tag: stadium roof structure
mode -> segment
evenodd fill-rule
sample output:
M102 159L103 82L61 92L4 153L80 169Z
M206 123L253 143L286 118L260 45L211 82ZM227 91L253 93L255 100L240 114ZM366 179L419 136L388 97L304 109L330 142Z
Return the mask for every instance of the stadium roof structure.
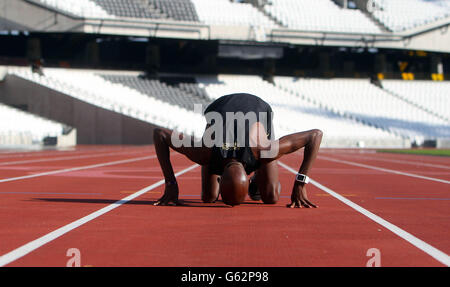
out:
M22 25L0 17L0 31L23 31L28 29L26 27Z

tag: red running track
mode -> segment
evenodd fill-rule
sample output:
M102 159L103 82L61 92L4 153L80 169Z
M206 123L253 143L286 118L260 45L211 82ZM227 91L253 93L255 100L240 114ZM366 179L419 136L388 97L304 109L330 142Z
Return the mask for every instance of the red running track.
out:
M450 164L448 158L382 154L370 151L322 149L311 174L314 180L389 223L383 226L311 183L308 187L309 199L318 204L319 209L289 209L284 206L288 203L293 179L292 172L280 165L280 177L283 188L280 202L275 205L266 205L248 200L240 206L229 207L220 202L204 205L200 200L200 169L179 154L172 157L176 172L192 168L179 176L180 198L185 206L171 207L158 207L151 205L163 192L162 175L152 147L100 147L79 147L75 150L0 154L0 265L13 266L65 266L70 258L66 252L73 247L79 249L81 266L365 266L372 257L366 254L371 247L380 250L380 266L445 266L450 252L449 188ZM282 158L282 162L297 171L302 158L301 152ZM393 232L391 224L425 244L413 244ZM139 191L143 194L128 201L118 201ZM433 257L426 246L436 249L439 254ZM21 178L32 174L36 177ZM50 171L59 171L46 175Z

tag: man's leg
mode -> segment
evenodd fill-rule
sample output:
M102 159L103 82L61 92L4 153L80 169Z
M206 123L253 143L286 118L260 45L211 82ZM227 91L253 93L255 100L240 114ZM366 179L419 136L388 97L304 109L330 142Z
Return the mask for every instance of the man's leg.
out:
M255 178L258 190L261 196L262 201L266 204L273 204L277 203L279 199L279 195L281 191L281 185L279 181L278 172L278 165L276 160L270 162L262 164L260 168L256 172Z
M221 178L217 175L211 173L208 165L203 165L201 169L202 187L202 191L201 195L202 201L206 203L210 203L214 202L218 199L219 193L219 184L218 179Z

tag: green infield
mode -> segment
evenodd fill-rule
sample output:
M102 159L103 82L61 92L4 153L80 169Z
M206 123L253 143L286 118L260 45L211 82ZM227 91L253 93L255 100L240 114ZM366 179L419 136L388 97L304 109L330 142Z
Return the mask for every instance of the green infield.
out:
M443 156L450 156L450 149L379 149L381 150L377 150L377 152L386 153L392 153L409 154L422 155Z

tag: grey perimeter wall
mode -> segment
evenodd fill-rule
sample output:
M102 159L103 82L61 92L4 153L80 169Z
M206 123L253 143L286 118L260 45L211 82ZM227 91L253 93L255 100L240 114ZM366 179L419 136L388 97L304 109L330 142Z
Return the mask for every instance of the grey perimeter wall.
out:
M25 108L28 112L59 122L77 129L77 144L153 144L152 133L157 126L111 111L87 103L13 75L8 75L0 84L0 102L12 106Z

